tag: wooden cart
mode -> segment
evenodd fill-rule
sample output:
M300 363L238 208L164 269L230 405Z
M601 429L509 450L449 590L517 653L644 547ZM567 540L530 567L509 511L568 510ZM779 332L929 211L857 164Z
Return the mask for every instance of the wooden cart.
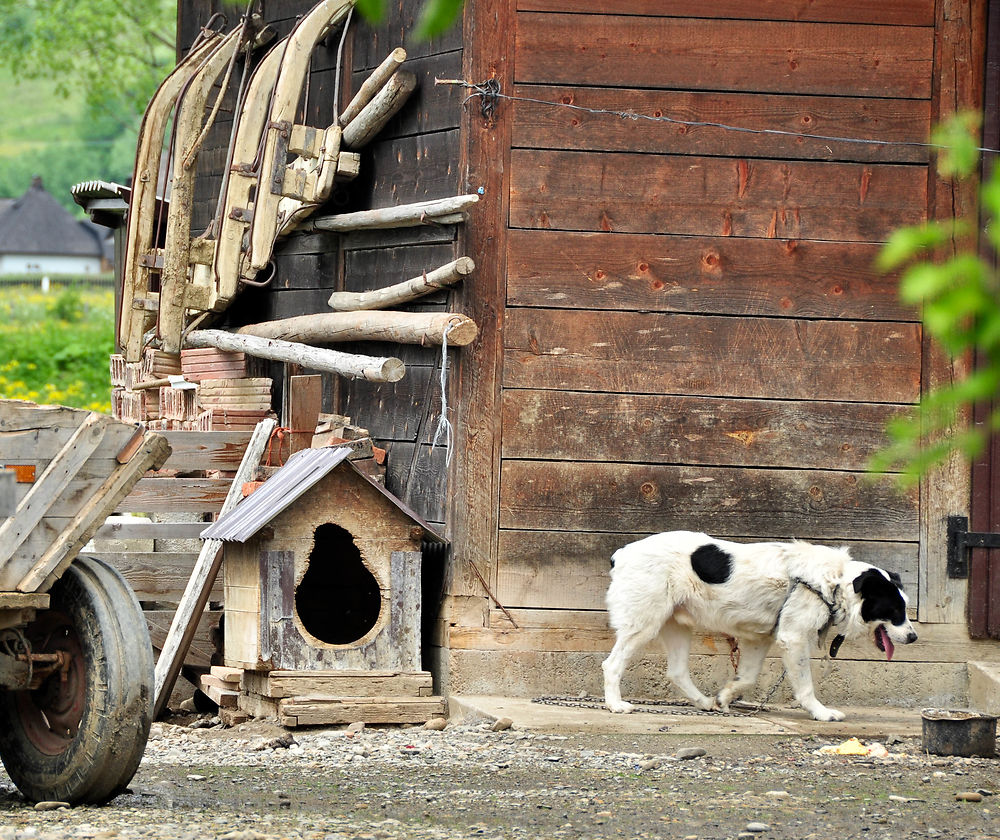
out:
M171 451L164 437L95 412L0 399L0 469L15 474L14 494L5 494L9 509L0 510L0 758L14 783L28 799L102 803L124 790L138 767L152 722L153 656L146 623L135 595L113 566L78 553L143 474L162 465Z

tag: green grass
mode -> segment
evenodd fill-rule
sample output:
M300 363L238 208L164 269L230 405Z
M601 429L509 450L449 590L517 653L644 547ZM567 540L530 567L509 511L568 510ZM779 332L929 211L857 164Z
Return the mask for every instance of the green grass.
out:
M56 93L54 83L44 79L17 81L9 68L0 65L0 87L4 92L4 107L3 118L0 122L0 156L8 157L44 147L55 148L79 137L76 126L85 116L86 110L80 98L63 98Z
M46 404L59 404L108 413L110 409L109 357L114 347L114 292L110 289L99 289L76 286L63 287L53 286L46 295L36 286L11 286L0 288L0 397L23 399Z

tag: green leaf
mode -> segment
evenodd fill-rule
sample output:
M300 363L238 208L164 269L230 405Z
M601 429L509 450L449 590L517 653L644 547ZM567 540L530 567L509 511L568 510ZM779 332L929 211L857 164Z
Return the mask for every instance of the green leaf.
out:
M415 35L416 41L425 41L447 30L459 17L463 4L463 0L426 0L418 20Z
M876 259L876 267L882 272L894 270L924 252L948 242L952 234L953 226L946 223L931 222L918 226L911 226L898 229L892 233L881 249Z
M385 17L387 9L387 0L357 0L356 7L360 14L366 18L371 23L380 23Z
M978 143L979 128L981 121L980 115L973 111L962 111L954 115L949 119L935 128L931 136L931 141L939 147L938 171L945 176L967 177L975 172L979 160Z

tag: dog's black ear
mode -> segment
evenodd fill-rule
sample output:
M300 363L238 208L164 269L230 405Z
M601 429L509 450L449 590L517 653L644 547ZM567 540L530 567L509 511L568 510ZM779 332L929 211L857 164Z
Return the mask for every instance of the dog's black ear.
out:
M885 579L878 570L871 568L858 575L853 581L853 586L855 593L860 592L867 582L873 578L878 578L885 582Z
M898 588L902 588L902 581L901 577L898 573L889 571L887 573L890 579Z

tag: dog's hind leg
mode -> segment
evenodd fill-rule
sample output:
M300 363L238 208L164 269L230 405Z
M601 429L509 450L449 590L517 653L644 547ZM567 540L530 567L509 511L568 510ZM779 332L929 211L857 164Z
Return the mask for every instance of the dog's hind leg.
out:
M716 707L716 700L702 693L690 678L689 659L692 637L690 631L670 618L660 630L660 638L664 646L668 661L667 675L675 685L698 709L709 710Z
M727 684L717 695L717 702L722 711L728 712L730 703L742 696L745 691L753 687L759 678L767 652L773 640L769 637L742 637L739 641L739 664L734 679Z
M604 679L605 704L613 713L627 713L632 711L633 705L621 699L620 684L627 663L636 652L655 637L658 629L655 623L622 628L617 631L616 641L609 655L602 664Z

